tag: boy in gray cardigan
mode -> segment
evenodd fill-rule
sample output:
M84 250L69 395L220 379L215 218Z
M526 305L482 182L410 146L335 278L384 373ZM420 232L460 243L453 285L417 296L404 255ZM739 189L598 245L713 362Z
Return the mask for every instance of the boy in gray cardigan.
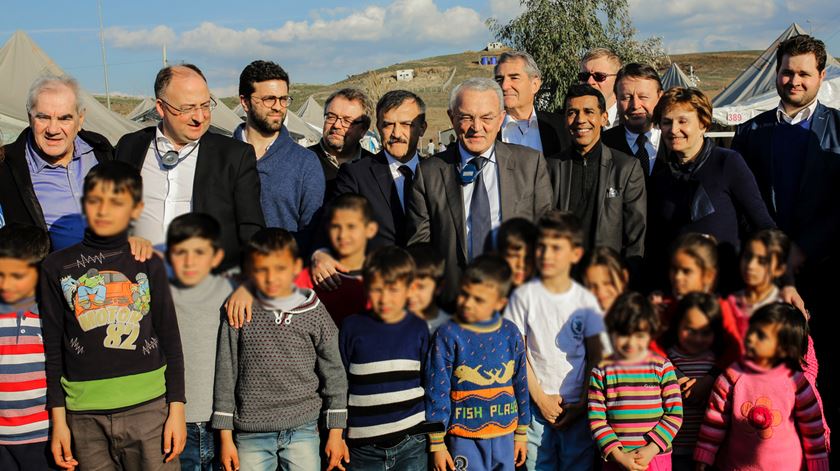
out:
M350 457L342 436L347 417L347 382L338 347L338 329L312 290L298 290L292 282L303 267L295 240L287 230L270 228L256 233L245 247L245 271L256 290L252 320L237 330L224 322L221 327L217 355L212 426L221 430L220 461L225 470L277 470L320 470L318 419L323 416L323 424L329 431L324 452L329 461L328 470L338 467Z

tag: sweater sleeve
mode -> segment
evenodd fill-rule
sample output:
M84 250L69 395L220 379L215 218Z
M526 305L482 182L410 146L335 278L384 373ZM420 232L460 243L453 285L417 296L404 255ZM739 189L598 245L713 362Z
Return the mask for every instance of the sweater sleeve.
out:
M228 322L221 322L217 345L217 350L215 374L212 425L214 429L233 430L233 419L236 408L235 393L238 374L238 342L239 330L230 326Z
M606 457L611 453L613 449L622 445L616 433L607 421L606 411L605 370L601 367L594 367L590 379L588 398L588 417L592 434L601 452L602 456Z
M527 378L527 362L523 337L519 333L517 329L512 327L511 334L515 335L514 352L514 356L516 367L513 379L513 386L518 408L518 422L514 437L515 441L527 442L527 433L528 427L531 421L530 402Z
M796 394L794 406L795 423L802 443L808 471L829 470L829 465L826 444L826 437L822 413L811 385L803 373L797 372L793 377L796 384Z
M166 384L166 402L186 402L185 394L184 361L178 323L165 269L162 260L155 255L149 262L149 284L151 303L151 313L155 334L160 340L161 347L166 360L165 380Z
M448 429L451 410L451 396L450 396L454 357L453 347L448 340L449 328L441 327L434 335L428 357L425 373L427 389L426 402L426 417L429 422L442 424L444 431ZM445 432L430 433L430 451L433 452L447 449L444 443Z
M57 274L48 269L45 262L39 279L40 291L39 309L42 322L42 327L45 356L45 364L47 387L47 408L65 407L65 397L61 382L63 374L63 344L66 301L62 293Z
M721 308L724 342L724 353L718 357L716 365L719 369L724 370L741 357L744 351L744 344L733 309L732 304L727 300L723 298L719 298L719 303Z
M318 314L322 317L320 338L315 346L317 358L316 369L321 385L320 394L324 402L323 412L326 429L341 429L346 428L347 418L347 402L348 386L347 377L340 353L338 329L322 304L318 309Z
M662 401L662 405L664 413L657 424L654 429L647 433L647 438L658 446L662 452L669 449L674 438L678 432L682 424L683 418L683 408L681 394L674 368L670 361L666 360L661 367L660 376L660 385Z
M732 410L731 395L734 387L733 370L729 369L718 377L714 385L699 434L694 453L694 460L709 465L713 465L719 448L726 437L730 426Z

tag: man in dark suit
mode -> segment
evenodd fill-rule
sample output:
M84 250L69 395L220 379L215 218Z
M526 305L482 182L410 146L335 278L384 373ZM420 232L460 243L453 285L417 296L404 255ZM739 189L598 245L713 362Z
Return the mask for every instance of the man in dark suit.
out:
M619 125L603 132L602 141L606 146L637 158L640 162L646 178L652 174L654 166L664 164L666 151L665 146L661 146L661 131L654 127L652 121L653 112L663 92L660 76L652 66L632 62L619 70L616 80L615 89Z
M524 51L509 51L502 53L494 70L495 80L503 90L506 115L497 138L503 142L523 145L541 152L548 158L554 157L571 146L571 141L565 129L562 116L553 113L535 110L534 99L542 84L540 71L532 56Z
M231 138L208 132L215 101L211 98L204 76L195 65L186 64L160 69L155 81L156 108L162 119L160 124L124 136L116 146L116 159L131 164L140 170L144 185L143 189L145 209L134 227L135 234L150 240L157 249L164 249L167 226L176 216L190 212L203 212L215 217L222 227L221 240L226 254L219 270L227 270L238 265L241 246L265 224L260 204L260 181L257 173L254 147Z
M373 155L365 149L361 147L360 140L369 129L371 122L371 105L367 96L360 90L352 88L345 88L332 93L325 102L325 116L321 141L307 148L317 154L323 170L326 182L325 202L335 191L335 179L341 164L358 160Z
M368 245L369 249L390 245L406 246L408 238L405 209L420 158L417 149L419 140L426 130L425 103L417 94L403 90L388 91L376 105L377 127L382 138L383 150L369 158L361 159L343 164L339 169L335 182L335 191L332 197L347 193L361 194L369 201L379 228L377 235ZM330 287L340 283L340 279L335 270L344 272L346 267L339 265L326 251L317 251L313 256L312 278L315 283Z
M6 224L22 224L40 227L49 233L53 251L82 241L85 226L81 204L83 180L88 171L98 163L113 159L113 148L104 136L81 129L84 122L84 110L78 100L78 83L73 79L63 77L45 76L36 80L31 86L27 108L30 126L21 132L16 141L4 147L5 159L0 158L0 201Z
M560 210L573 212L581 221L584 232L584 250L588 251L597 246L606 246L615 250L624 257L632 271L637 271L643 257L646 226L647 203L643 171L638 160L626 154L602 145L600 138L602 128L607 119L606 103L601 93L589 84L579 84L571 86L566 94L565 105L567 127L575 146L548 162L555 203Z
M448 114L458 137L457 145L449 146L447 150L421 162L418 168L408 209L409 245L430 241L445 257L447 270L441 299L447 304L455 300L460 275L468 262L487 250L496 230L502 222L517 216L534 221L551 209L551 188L546 166L546 161L538 151L522 146L497 142L496 136L504 119L503 92L496 82L482 78L472 78L456 86L451 93Z
M833 312L836 308L835 292L840 282L840 276L837 267L840 262L840 167L840 110L830 108L818 102L817 95L826 73L827 56L823 42L807 35L798 35L780 43L777 50L776 87L781 100L777 108L763 113L738 127L731 147L742 155L755 176L764 201L778 226L791 237L794 244L788 268L796 275L796 285L811 313L811 329L817 354L822 364L836 364L837 352L833 345ZM820 371L820 387L830 425L836 426L839 418L837 397L840 381L835 368Z

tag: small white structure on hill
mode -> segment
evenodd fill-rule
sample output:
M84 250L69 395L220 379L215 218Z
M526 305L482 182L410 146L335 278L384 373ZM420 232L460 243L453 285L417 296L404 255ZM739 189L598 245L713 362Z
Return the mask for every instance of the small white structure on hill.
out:
M396 71L396 75L397 81L409 81L413 80L414 76L414 69L403 69Z
M486 50L489 51L494 51L503 49L505 47L503 43L501 42L488 42L487 45Z

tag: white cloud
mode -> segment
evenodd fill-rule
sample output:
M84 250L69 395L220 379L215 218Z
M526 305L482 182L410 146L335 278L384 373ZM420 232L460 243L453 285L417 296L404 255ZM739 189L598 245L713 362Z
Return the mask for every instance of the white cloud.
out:
M118 48L131 49L161 48L164 44L170 45L175 41L176 35L173 29L167 26L160 25L150 29L140 29L131 31L121 27L114 27L105 29L105 36L110 46Z
M489 0L491 16L501 22L504 23L520 15L524 10L520 0Z

